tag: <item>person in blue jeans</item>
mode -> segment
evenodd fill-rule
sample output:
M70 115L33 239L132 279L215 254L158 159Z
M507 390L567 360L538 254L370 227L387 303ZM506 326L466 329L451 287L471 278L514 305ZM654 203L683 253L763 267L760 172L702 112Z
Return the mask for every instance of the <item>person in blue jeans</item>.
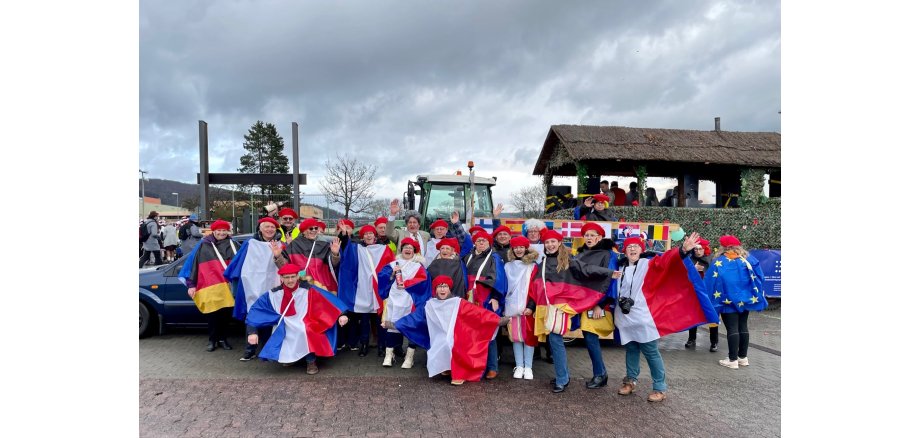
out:
M648 259L640 257L645 248L644 242L638 237L627 238L624 243L626 262L615 275L617 279L617 305L614 311L614 320L619 331L621 341L625 348L626 375L617 394L629 395L636 391L640 369L639 365L640 353L645 357L653 380L652 391L646 399L650 402L660 402L666 399L667 384L664 363L658 348L658 338L671 332L662 332L656 322L672 316L658 313L653 320L650 301L659 301L666 295L672 309L679 308L681 312L698 312L710 320L717 317L708 302L699 302L694 286L687 287L687 282L681 279L679 266L683 266L688 279L690 274L700 281L698 272L690 272L690 261L684 262L698 242L700 236L695 232L686 238L680 248L667 251L664 255ZM696 324L704 321L685 321Z

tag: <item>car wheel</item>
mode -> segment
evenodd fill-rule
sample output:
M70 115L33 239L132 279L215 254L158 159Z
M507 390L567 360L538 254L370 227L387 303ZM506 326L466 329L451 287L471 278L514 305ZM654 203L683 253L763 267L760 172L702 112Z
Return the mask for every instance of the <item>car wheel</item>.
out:
M139 305L139 337L142 338L149 335L153 326L153 317L149 308L145 304L141 302Z

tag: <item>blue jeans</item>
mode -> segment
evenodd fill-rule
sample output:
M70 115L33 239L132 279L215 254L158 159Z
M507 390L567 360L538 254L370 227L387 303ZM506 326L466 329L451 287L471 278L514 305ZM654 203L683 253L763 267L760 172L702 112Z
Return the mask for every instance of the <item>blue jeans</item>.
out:
M487 359L486 372L491 371L498 371L498 357L497 338L490 341L488 348L488 354Z
M567 358L564 343L561 335L550 333L548 336L548 340L554 361L553 365L554 367L556 379L556 384L561 386L567 384L569 381L569 376L567 366Z
M601 351L599 337L598 335L587 331L583 331L583 337L592 363L593 373L594 377L603 376L607 374Z
M532 368L534 352L535 348L527 345L522 342L512 342L516 366L519 368Z
M631 341L625 345L626 351L626 362L627 378L631 380L637 380L640 372L639 361L639 356L640 350L645 357L648 364L653 381L653 390L663 392L667 390L667 386L665 382L665 370L663 361L658 348L658 340L654 340L646 343L639 343L635 341Z
M316 357L315 353L313 353L311 352L305 356L305 359L308 364L311 363L315 362L317 357Z

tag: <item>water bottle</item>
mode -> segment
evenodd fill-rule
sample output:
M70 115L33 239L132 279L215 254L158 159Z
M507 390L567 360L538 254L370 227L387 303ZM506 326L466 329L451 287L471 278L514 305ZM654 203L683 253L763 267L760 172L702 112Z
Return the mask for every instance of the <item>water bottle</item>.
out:
M403 289L404 289L404 285L403 278L401 271L402 270L397 270L395 274L396 276L396 283L398 288ZM399 267L399 265L398 260L395 265L397 266L395 267Z

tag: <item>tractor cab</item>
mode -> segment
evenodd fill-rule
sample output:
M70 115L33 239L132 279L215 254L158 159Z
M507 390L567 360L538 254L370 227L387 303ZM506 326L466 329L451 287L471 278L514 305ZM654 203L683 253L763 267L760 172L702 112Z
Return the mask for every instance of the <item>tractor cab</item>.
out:
M493 205L491 189L496 183L496 178L492 178L458 175L419 175L416 181L409 181L408 186L403 198L403 206L405 210L417 210L422 217L421 229L426 229L439 218L449 221L452 211L458 211L461 221L468 224L472 217L487 218L492 217Z

